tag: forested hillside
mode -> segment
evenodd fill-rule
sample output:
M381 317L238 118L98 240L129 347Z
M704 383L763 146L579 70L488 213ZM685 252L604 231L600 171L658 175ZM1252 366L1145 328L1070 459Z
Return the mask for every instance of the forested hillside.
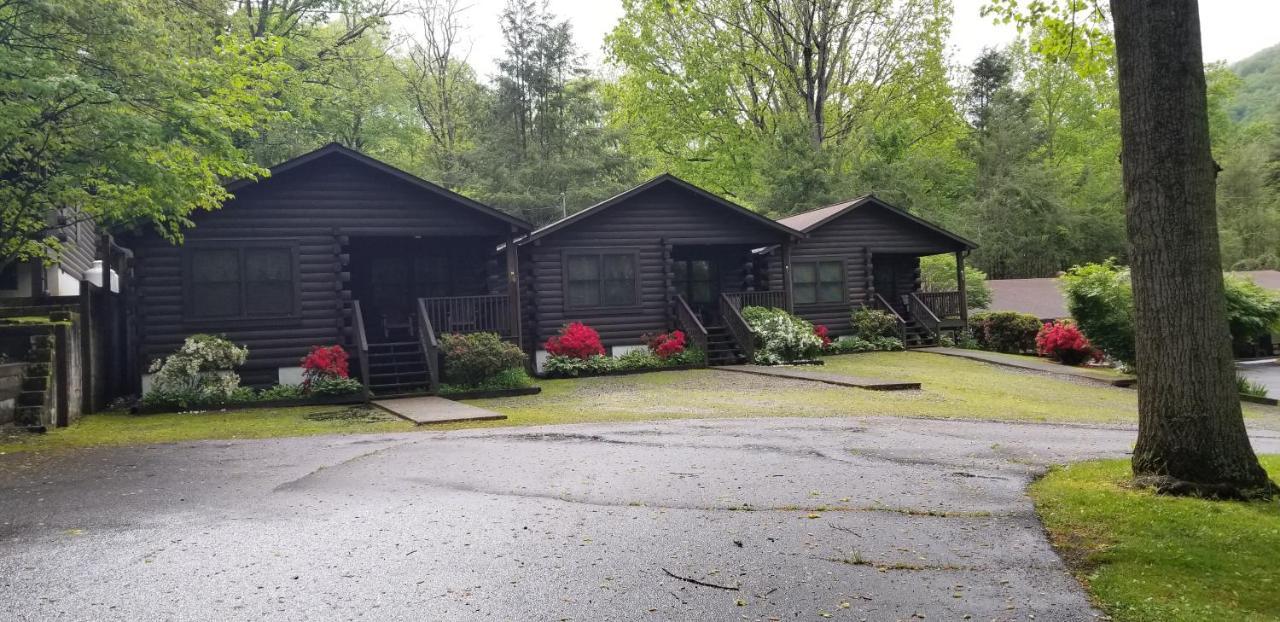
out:
M774 217L871 192L979 242L972 262L995 277L1046 276L1078 263L1126 256L1116 91L1109 38L1037 29L965 66L948 55L951 6L932 0L688 0L624 0L625 14L606 41L606 66L588 66L568 16L553 15L535 0L509 0L500 15L479 15L462 0L17 0L0 3L0 166L1 258L34 256L59 246L49 215L67 208L117 227L154 226L177 240L192 209L215 209L226 197L221 180L265 173L263 167L335 140L539 224L585 207L664 170ZM1214 140L1219 161L1223 259L1236 267L1280 267L1280 150L1275 119L1263 109L1275 99L1277 48L1230 68L1210 71ZM480 75L469 61L472 22L500 20L505 50L493 75Z

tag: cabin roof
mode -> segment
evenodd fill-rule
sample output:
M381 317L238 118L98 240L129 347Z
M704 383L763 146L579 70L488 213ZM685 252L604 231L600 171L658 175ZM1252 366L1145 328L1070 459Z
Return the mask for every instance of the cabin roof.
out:
M780 219L779 222L804 233L809 233L849 212L868 205L873 205L882 208L932 232L947 238L968 249L978 248L975 243L881 200L871 193L846 201L818 208Z
M365 166L392 176L415 187L437 195L489 216L503 221L522 231L529 231L534 227L523 220L452 191L355 150L333 142L325 146L275 165L269 169L271 177L296 169L331 155L341 156ZM242 179L225 184L226 189L231 192L265 180Z
M1010 311L1030 314L1041 320L1057 320L1070 317L1066 304L1065 295L1061 289L1059 279L1055 277L1042 278L1006 279L987 280L986 284L992 295L992 301L987 310L992 311Z
M522 245L544 237L582 220L589 218L629 199L665 184L670 184L690 192L738 215L755 221L765 226L796 238L804 237L802 233L778 222L700 188L669 173L665 173L646 182L568 216L537 229L517 242Z

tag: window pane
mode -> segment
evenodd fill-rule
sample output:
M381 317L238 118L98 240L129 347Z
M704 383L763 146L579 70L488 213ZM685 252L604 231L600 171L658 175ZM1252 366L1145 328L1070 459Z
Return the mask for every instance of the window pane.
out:
M279 248L267 248L259 249L251 248L245 250L246 277L247 281L292 281L293 271L293 257L291 249Z
M635 299L634 280L621 280L611 279L603 282L603 293L601 299L601 304L606 305L627 305L635 303Z
M692 302L701 303L708 303L712 302L712 288L710 283L706 282L695 282L690 286Z
M191 280L197 283L218 283L235 282L239 280L239 250L234 249L191 249Z
M689 264L687 261L673 261L673 268L674 278L676 282L684 282L688 280Z
M709 261L705 260L696 260L692 262L692 280L698 280L705 281L711 279L711 266Z
M571 255L568 259L568 277L571 281L580 280L594 280L599 278L599 272L600 268L598 255Z
M600 304L600 285L599 281L592 280L590 281L569 281L568 304L571 306L595 306Z
M839 283L823 283L819 285L818 294L818 302L839 302L844 299L843 284Z
M245 296L246 314L251 316L288 315L292 314L294 309L294 296L293 283L289 281L264 281L246 283Z
M793 284L809 284L816 281L816 273L814 263L797 263L792 265L793 279Z
M841 262L835 261L825 261L818 264L818 280L823 283L841 283L843 279Z
M239 284L235 282L229 283L203 283L191 288L187 295L191 306L190 313L191 317L204 318L239 316L241 312L240 307L240 299Z
M634 279L634 256L630 255L604 255L602 259L603 263L603 278L607 280L629 280Z
M807 304L816 302L816 286L812 283L808 284L793 284L794 303L798 304Z

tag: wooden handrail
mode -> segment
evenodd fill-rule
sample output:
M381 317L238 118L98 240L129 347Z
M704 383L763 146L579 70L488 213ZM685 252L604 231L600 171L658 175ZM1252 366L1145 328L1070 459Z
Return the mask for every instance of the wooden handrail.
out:
M494 332L505 338L516 338L510 311L510 297L504 294L448 297L437 297L420 299L426 317L430 318L433 327L448 333Z
M958 291L944 291L942 292L918 292L917 294L921 301L939 318L959 318L963 316L962 310L963 300L962 293Z
M707 330L682 296L678 295L675 298L676 323L678 328L684 331L690 340L706 354L708 345L708 335Z
M761 291L729 292L725 293L735 308L740 310L745 307L752 306L757 306L782 309L787 309L788 293L780 290Z
M361 306L359 300L352 300L353 317L353 329L355 333L358 363L361 374L361 381L363 388L363 398L367 403L370 399L369 378L369 346L364 324L364 320Z
M438 392L440 375L439 370L440 365L439 346L432 323L427 312L425 300L419 297L417 307L419 340L428 371L429 391L433 393Z
M734 306L733 302L728 295L722 293L719 302L720 311L722 319L748 362L754 362L755 335L738 308Z
M914 293L908 295L908 309L913 318L920 322L933 336L938 336L940 331L941 321L928 305L927 305Z
M896 320L896 331L900 339L905 342L906 338L906 321L881 295L876 293L873 300L878 308L891 314Z

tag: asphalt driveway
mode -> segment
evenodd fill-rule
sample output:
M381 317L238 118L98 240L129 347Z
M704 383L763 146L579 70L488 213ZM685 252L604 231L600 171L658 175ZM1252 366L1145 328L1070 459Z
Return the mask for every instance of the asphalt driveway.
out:
M1127 429L878 418L874 419L756 419L571 426L369 437L326 437L105 449L39 456L0 456L0 607L7 619L179 620L470 619L589 620L892 620L896 619L1083 620L1097 615L1047 543L1023 489L1044 464L1124 454L1135 436ZM1280 433L1261 432L1254 442L1259 451L1280 452Z

